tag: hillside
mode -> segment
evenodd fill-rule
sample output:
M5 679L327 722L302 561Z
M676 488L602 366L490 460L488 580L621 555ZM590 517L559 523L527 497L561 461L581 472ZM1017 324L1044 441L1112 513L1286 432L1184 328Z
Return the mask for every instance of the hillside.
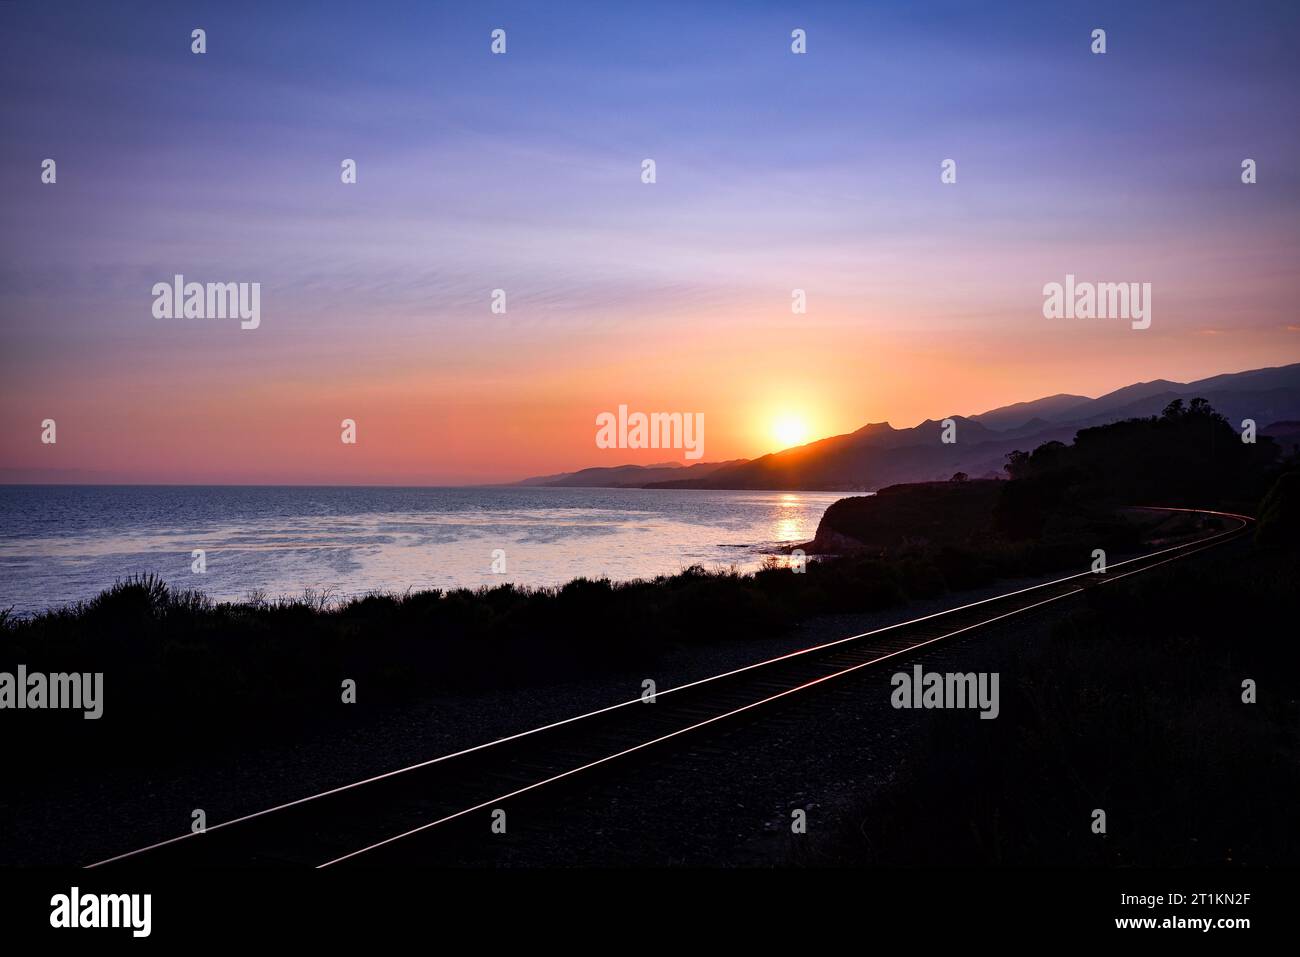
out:
M630 465L611 467L596 467L545 476L533 477L511 484L524 487L602 487L609 488L632 487L645 487L652 483L663 482L681 478L701 479L721 469L743 465L747 460L738 459L717 463L703 463L687 466L674 462L663 463L648 466Z
M1283 367L1249 371L1185 383L1158 380L1128 386L1099 397L1076 402L1074 396L1060 395L992 410L972 417L954 416L956 443L943 444L941 421L929 420L909 429L895 429L888 423L873 423L853 432L764 456L739 465L721 468L704 477L673 477L651 487L672 488L831 490L875 490L897 483L943 481L960 471L974 478L1000 478L1007 454L1053 441L1069 442L1079 430L1126 419L1158 415L1174 399L1204 398L1236 428L1243 419L1253 419L1261 430L1274 423L1300 419L1300 363ZM991 427L990 423L1008 426L1000 429Z

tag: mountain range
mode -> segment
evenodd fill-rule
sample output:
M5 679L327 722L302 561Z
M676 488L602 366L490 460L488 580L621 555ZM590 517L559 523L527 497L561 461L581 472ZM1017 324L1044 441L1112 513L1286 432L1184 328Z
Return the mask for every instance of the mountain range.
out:
M1174 399L1205 398L1235 426L1247 418L1255 420L1258 430L1288 445L1296 439L1300 408L1300 363L1221 375L1186 383L1160 379L1126 386L1096 398L1063 393L966 416L952 415L956 442L942 442L943 421L930 419L912 428L894 429L888 422L870 423L851 433L830 437L754 459L686 466L675 463L590 469L524 480L520 485L575 487L628 487L712 489L873 490L897 483L948 479L958 471L976 477L1001 477L1006 454L1017 449L1028 451L1049 440L1069 442L1079 429L1129 418L1157 415Z
M701 479L721 469L738 466L749 460L739 459L717 463L699 463L689 466L674 461L646 466L632 465L587 468L577 471L530 478L512 484L516 486L551 487L575 487L636 488L673 480L696 480Z

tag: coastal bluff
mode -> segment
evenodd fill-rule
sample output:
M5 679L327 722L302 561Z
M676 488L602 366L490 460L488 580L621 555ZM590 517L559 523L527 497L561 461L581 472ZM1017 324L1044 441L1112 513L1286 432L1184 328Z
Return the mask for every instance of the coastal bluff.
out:
M966 542L992 534L995 509L1001 489L1006 483L1002 480L967 480L901 484L886 487L871 495L840 499L828 507L820 522L814 540L800 547L809 554L824 555L889 550L907 546L945 545Z

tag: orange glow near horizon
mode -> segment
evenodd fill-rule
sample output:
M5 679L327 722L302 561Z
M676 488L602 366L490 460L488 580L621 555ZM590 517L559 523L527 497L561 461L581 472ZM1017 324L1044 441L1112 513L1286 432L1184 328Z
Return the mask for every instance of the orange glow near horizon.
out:
M218 373L194 373L182 381L149 368L137 373L130 392L118 391L88 374L52 402L37 389L13 389L5 405L4 466L52 470L44 481L313 484L428 484L503 481L594 466L686 461L680 449L599 449L594 442L594 416L625 401L633 410L703 412L706 420L703 461L751 458L889 419L896 428L948 414L975 414L998 405L1065 391L1094 395L1115 387L1160 376L1177 377L1180 370L1131 361L1092 378L1064 368L1023 370L1010 360L973 366L932 356L897 356L915 370L911 378L881 367L864 386L863 367L831 362L801 401L769 401L763 394L764 376L667 374L649 364L635 390L626 369L588 375L582 383L547 381L544 361L531 379L485 383L459 369L444 380L427 374L326 378L326 383L301 380L272 384L243 381L231 389ZM1184 378L1247 368L1248 363L1188 363ZM358 420L360 438L354 447L339 443L339 422L347 416ZM38 425L46 416L58 419L58 445L41 446Z
M872 315L827 309L811 335L796 335L788 318L725 314L706 329L702 316L678 317L564 337L547 327L451 328L455 335L398 341L378 333L379 317L338 332L347 346L304 344L293 328L266 321L258 331L153 326L155 338L124 352L53 352L14 366L0 387L0 480L204 484L361 484L427 485L501 482L592 467L753 458L888 420L897 429L953 414L974 415L998 406L1064 392L1093 396L1130 384L1162 377L1182 381L1294 361L1300 339L1283 329L1243 329L1209 349L1193 328L1154 328L1141 334L1098 325L1054 326L1035 316L998 330L947 329L935 318L910 328ZM706 424L702 458L689 460L681 449L599 448L594 417L622 404L635 411L703 413ZM58 445L41 445L39 424L47 417L58 421ZM358 421L357 445L340 444L340 420ZM62 384L54 394L44 384L55 379Z

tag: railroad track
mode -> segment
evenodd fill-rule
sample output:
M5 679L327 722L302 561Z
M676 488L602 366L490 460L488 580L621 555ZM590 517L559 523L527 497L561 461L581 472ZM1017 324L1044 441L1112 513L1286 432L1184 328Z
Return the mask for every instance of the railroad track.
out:
M710 727L804 693L842 677L1055 603L1093 587L1139 574L1223 544L1241 535L1252 519L1230 513L1168 508L1219 516L1240 523L1235 528L1110 565L1104 574L1080 573L783 655L715 676L657 692L652 703L637 698L303 798L109 858L88 866L195 867L217 866L320 867L383 861L402 842L479 814L486 834L490 811L549 786L637 754L672 744Z

